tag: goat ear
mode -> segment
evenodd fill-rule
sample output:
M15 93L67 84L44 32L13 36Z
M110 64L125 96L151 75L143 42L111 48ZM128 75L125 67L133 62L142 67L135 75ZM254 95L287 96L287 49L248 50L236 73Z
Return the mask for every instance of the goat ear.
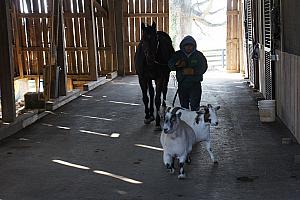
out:
M156 24L153 20L152 27L152 28L156 29Z
M177 118L180 119L182 114L180 111L177 115L176 113Z
M142 21L141 26L142 30L146 29L145 28L145 23L143 22Z
M199 115L204 114L205 114L205 110L200 110L198 111L195 112Z
M218 106L217 105L216 110L219 110L220 108L220 106Z

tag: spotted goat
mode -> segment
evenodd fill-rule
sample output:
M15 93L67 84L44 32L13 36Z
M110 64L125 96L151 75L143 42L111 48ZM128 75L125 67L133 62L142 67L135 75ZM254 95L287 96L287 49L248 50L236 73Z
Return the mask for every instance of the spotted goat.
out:
M179 162L179 173L178 178L181 179L186 177L184 169L184 163L190 163L191 161L190 154L192 150L193 145L199 142L203 142L204 143L212 161L217 164L217 162L214 157L213 153L211 149L210 130L210 126L217 126L218 124L217 110L219 110L221 106L213 107L210 103L206 106L201 106L200 111L192 111L178 107L173 108L169 107L167 108L162 116L163 120L161 125L163 130L161 134L160 141L164 151L163 154L163 161L167 169L170 173L174 173L174 162L177 158Z

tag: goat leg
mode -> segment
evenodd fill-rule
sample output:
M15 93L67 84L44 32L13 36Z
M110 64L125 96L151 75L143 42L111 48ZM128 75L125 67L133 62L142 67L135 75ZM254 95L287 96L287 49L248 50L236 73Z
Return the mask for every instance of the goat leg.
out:
M185 172L184 169L184 162L180 162L179 165L179 172L178 179L182 179L186 178Z
M219 163L215 160L211 147L211 145L210 141L206 141L204 142L206 146L206 148L207 150L211 158L211 159L214 163L215 164Z
M169 173L174 173L175 169L174 171L174 160L171 155L165 152L164 152L163 156L163 160L166 167Z
M169 173L173 174L174 172L175 171L173 166L172 165L174 164L170 164L168 163L167 162L166 167Z

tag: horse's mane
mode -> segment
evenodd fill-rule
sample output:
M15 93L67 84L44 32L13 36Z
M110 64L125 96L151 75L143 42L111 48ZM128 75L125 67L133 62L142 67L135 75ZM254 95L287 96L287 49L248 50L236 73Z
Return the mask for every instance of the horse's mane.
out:
M157 70L161 71L162 70L169 71L169 67L167 65L171 55L175 52L172 43L172 41L169 35L165 32L161 31L157 31L156 33L159 41L159 48L158 53L156 58L157 63L155 65L149 66L146 64L144 52L142 52L142 45L141 40L136 50L135 59L135 65L136 73L139 74L143 73L145 70L149 70L152 73Z
M168 34L165 32L161 31L157 31L158 40L160 41L163 40L167 42L169 44L167 45L172 45L172 41L169 35L170 34Z

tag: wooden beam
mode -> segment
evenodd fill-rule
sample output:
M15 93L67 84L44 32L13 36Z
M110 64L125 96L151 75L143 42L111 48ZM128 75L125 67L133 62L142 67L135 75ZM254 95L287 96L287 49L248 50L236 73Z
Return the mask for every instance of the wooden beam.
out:
M19 26L22 26L18 24L17 13L16 6L15 2L11 2L13 3L12 14L12 16L13 20L12 20L14 25L15 39L15 56L16 54L17 58L15 58L16 65L18 65L19 73L19 77L22 78L23 78L24 73L23 72L23 68L22 57L20 49L20 43L21 45L20 36L19 30L20 30Z
M97 68L98 64L97 56L96 43L95 25L94 8L94 0L86 0L85 2L86 22L86 33L87 37L88 53L89 68L91 77L91 80L97 80L98 76Z
M53 9L52 12L52 29L51 33L52 39L50 43L51 44L50 51L50 56L51 58L50 65L47 65L46 68L47 74L45 78L45 82L47 81L46 85L48 85L49 91L47 90L46 100L50 100L47 98L50 97L50 99L54 99L59 97L58 92L58 71L59 73L57 66L57 49L58 33L58 29L59 7L60 1L54 0L52 0Z
M134 18L141 17L151 17L149 18L153 17L155 18L158 17L167 17L169 16L168 13L127 13L129 14L125 14L124 17Z
M94 2L94 6L96 7L97 11L101 13L102 15L100 16L104 17L107 17L108 15L107 9L106 11L100 4L99 4L97 0L95 1Z
M112 57L112 71L116 71L117 69L117 53L116 48L117 50L116 41L116 35L115 18L115 2L110 0L108 0L108 11L109 15L108 16L110 27L111 32L110 36L111 44ZM108 47L107 45L106 47Z
M65 29L63 11L63 6L62 1L59 1L58 8L58 26L57 35L58 33L57 40L57 64L59 67L59 91L59 96L66 96L67 94L67 68L66 64L65 47Z
M1 32L0 37L0 68L1 97L2 111L2 120L5 122L13 122L16 117L15 99L14 90L14 66L13 62L12 37L12 31L10 10L9 3L12 1L8 0L0 0L0 28Z
M112 37L114 33L113 29L111 29L112 25L111 27L110 19L107 17L103 17L104 27L104 35L105 47L107 46L111 46L112 44ZM107 51L106 52L106 64L105 69L111 72L113 71L113 54L111 50L111 49ZM102 3L102 5L104 9L112 11L109 7L112 5L108 3L110 1L108 0L103 0ZM111 15L112 14L108 15L111 16ZM102 67L101 70L102 72Z
M83 18L87 16L86 13L80 12L82 13L74 13L68 12L64 12L64 17L69 18Z
M121 2L119 0L115 0L115 23L114 27L116 28L116 41L117 45L116 52L117 50L118 71L118 75L123 76L125 75L124 60L124 45L123 40L124 42L123 31L123 3L119 3Z
M37 18L51 18L51 13L18 13L17 16L19 18L26 18L30 19Z

